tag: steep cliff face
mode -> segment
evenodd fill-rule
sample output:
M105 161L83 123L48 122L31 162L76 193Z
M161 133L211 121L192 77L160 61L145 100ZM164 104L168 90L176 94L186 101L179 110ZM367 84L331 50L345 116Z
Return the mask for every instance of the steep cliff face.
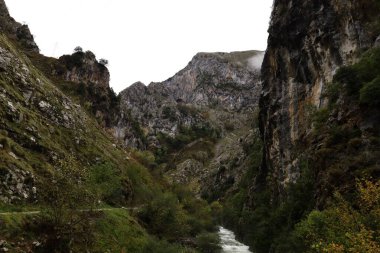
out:
M74 90L83 105L87 105L88 108L102 125L106 127L109 127L117 122L118 102L116 95L109 86L110 74L106 66L98 61L95 55L90 51L82 52L81 50L69 55L63 55L56 61L52 65L49 71L53 78L57 78L66 82L66 88Z
M327 85L332 82L334 75L339 67L356 62L361 52L373 46L379 31L372 28L373 20L379 17L373 1L284 1L276 0L274 6L269 32L268 46L262 69L263 91L260 103L261 130L265 146L264 169L277 185L276 194L281 194L288 183L296 182L300 175L300 154L305 151L299 149L309 138L313 128L311 123L310 108L322 109L327 107L328 100L324 95L327 89Z
M120 120L117 131L118 138L123 138L128 131L124 126L128 126L128 119L127 114L138 121L142 128L146 131L145 135L149 141L159 132L167 134L173 137L178 134L181 126L189 127L196 124L208 122L214 127L219 128L230 114L237 113L245 114L254 111L258 103L258 95L260 91L259 78L259 68L251 63L256 59L262 58L262 52L250 51L251 52L223 53L200 53L195 56L187 67L171 78L161 83L153 83L147 86L137 82L120 93L122 114L124 120ZM130 140L126 139L126 146L130 145ZM142 143L141 139L132 143ZM148 141L147 145L152 144Z
M37 45L34 40L33 36L30 31L27 25L23 25L17 22L10 16L7 8L5 2L2 0L0 2L0 31L1 31L6 34L12 39L16 41L21 44L24 48L33 52L39 52L39 49Z
M83 52L79 51L71 55L64 55L59 58L59 62L67 68L61 73L57 69L57 74L61 74L64 79L67 81L73 82L78 84L82 83L89 84L104 88L108 88L109 86L110 75L108 70L105 65L99 63L94 54L90 51Z
M114 128L115 134L126 146L147 149L155 153L159 163L166 163L166 175L171 178L174 182L192 185L196 192L204 192L209 196L217 196L213 192L223 193L222 187L229 188L238 184L245 169L244 164L248 155L244 152L243 147L250 139L251 120L257 109L261 85L259 75L260 67L263 57L263 52L256 51L221 53L198 53L186 67L171 78L161 83L152 83L147 87L139 81L120 93L120 102L121 112L118 125ZM210 187L211 183L216 182L212 191Z
M235 229L240 237L253 247L255 252L305 252L320 251L333 252L328 246L340 244L339 239L346 236L349 229L355 234L361 233L357 228L345 228L339 231L334 228L325 230L331 223L331 206L335 207L344 200L344 207L356 211L355 194L355 184L361 180L370 180L377 181L380 177L379 157L380 115L379 107L380 81L380 50L378 43L380 32L380 2L376 0L344 1L289 1L275 0L269 30L268 44L261 70L262 90L260 101L259 125L263 144L263 160L261 166L250 166L249 173L245 176L249 179L248 186L243 184L239 191L225 202L224 218L228 226ZM362 226L377 232L379 227L371 228L373 222ZM334 238L325 238L332 233L336 233ZM312 233L317 236L310 240Z

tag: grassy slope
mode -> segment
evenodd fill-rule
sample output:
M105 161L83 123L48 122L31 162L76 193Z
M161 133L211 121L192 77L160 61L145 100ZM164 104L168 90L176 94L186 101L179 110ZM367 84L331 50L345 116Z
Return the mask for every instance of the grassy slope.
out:
M53 170L54 159L58 159L73 155L82 166L90 167L95 164L104 161L110 162L118 168L122 177L126 177L131 173L138 173L142 179L137 184L145 184L150 187L154 184L147 170L133 160L129 160L126 151L116 146L113 139L98 125L96 121L79 106L73 103L71 99L58 90L53 83L38 70L31 63L5 36L0 36L0 46L11 52L16 59L21 59L21 63L13 65L14 71L0 72L0 80L5 96L2 97L0 111L2 122L0 134L0 139L3 143L4 148L0 150L1 154L0 168L6 169L14 165L20 169L27 170L41 176ZM19 71L20 66L26 66L30 74L27 78L27 87L14 75ZM47 101L54 109L46 113L37 108L40 101ZM29 103L25 102L24 94L29 90L33 91L33 97ZM65 126L64 114L73 119L71 125ZM7 103L11 102L17 112L10 112ZM9 155L9 151L15 153L19 159L15 159ZM53 117L58 118L59 123L54 122ZM36 139L34 143L30 138Z
M53 60L33 54L35 58L30 58L29 52L25 52L19 47L17 42L9 40L5 35L0 35L0 48L5 49L7 57L11 59L5 70L0 70L0 145L0 177L14 172L27 171L34 176L33 185L37 187L37 196L42 195L52 187L52 178L60 167L60 163L64 162L76 170L84 170L88 179L97 178L96 180L89 180L88 191L96 191L101 196L110 190L115 191L118 196L112 203L117 206L124 205L140 206L149 203L157 203L143 211L150 218L144 221L144 227L138 224L139 216L133 217L125 210L117 209L106 211L95 219L95 242L94 249L99 252L197 252L180 245L188 240L194 248L196 234L213 228L211 210L205 202L196 200L191 196L179 198L178 194L163 195L170 187L163 178L151 175L147 168L134 159L135 155L117 145L115 140L100 126L93 116L78 104L78 94L74 94L66 89L62 89L63 81L48 77L48 66ZM0 215L0 240L7 240L6 247L15 252L27 252L33 250L32 241L42 241L39 234L28 232L27 227L39 220L39 215L11 214L13 215ZM0 204L0 212L38 210L42 208L41 202L37 201L31 197L24 199L21 195L10 203ZM183 223L184 228L180 236L173 231L167 231L164 235L157 233L159 239L148 233L156 233L147 229L151 226L150 222L156 222L158 231L163 227L171 226L178 227ZM165 196L170 196L171 206L165 206ZM161 221L160 215L169 220ZM119 185L116 188L111 184L115 182ZM47 104L50 106L41 106L41 102ZM165 238L171 238L169 244ZM102 203L107 204L105 198ZM126 191L127 197L123 195Z
M0 34L0 47L6 50L12 58L11 63L5 71L0 71L0 90L2 95L0 99L0 142L2 146L0 150L0 171L3 175L16 170L27 171L34 175L37 192L43 192L44 189L39 188L39 182L49 179L54 173L56 161L73 155L78 166L86 167L91 175L91 169L95 164L106 162L116 168L119 178L129 183L133 198L120 204L138 204L143 203L154 196L161 189L152 178L147 169L132 159L128 159L128 155L126 151L114 145L114 140L98 125L96 121L79 106L74 104L69 97L65 96L51 81L38 70L16 45L11 42L6 36ZM119 253L122 245L127 245L128 253L134 247L139 247L148 237L147 233L123 211L116 211L105 215L105 218L98 221L97 237L102 239L97 241L101 249L110 247ZM24 236L29 237L23 229L23 220L28 217L21 215L13 215L7 216L1 215L0 220L1 234L0 239L17 240ZM30 199L24 199L20 196L20 200L15 200L9 204L0 204L0 211L21 210L27 210L38 208L39 204ZM54 108L48 112L42 111L38 105L42 100L48 103ZM27 103L25 95L28 91L32 91L32 99ZM65 126L64 114L72 119L69 126ZM118 240L114 241L110 238L113 231ZM17 158L13 157L11 153L15 154ZM11 110L11 105L16 110Z

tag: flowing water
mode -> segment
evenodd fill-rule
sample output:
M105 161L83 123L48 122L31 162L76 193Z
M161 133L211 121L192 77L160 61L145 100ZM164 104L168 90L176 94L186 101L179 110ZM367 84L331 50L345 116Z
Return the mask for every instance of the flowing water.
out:
M249 247L237 241L233 232L222 227L219 227L219 233L220 241L222 249L222 253L252 253L249 249Z

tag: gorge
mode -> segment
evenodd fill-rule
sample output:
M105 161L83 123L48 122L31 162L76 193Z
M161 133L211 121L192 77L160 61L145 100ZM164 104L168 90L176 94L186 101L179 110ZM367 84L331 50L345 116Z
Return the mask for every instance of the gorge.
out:
M0 252L134 252L138 253L205 252L379 252L380 248L380 160L380 112L380 4L378 0L290 1L274 0L269 31L268 46L265 52L255 50L225 53L197 53L184 69L165 81L147 85L138 81L116 95L109 85L110 74L105 63L97 59L94 53L78 48L71 54L56 59L42 55L28 27L17 22L10 16L4 1L0 2Z

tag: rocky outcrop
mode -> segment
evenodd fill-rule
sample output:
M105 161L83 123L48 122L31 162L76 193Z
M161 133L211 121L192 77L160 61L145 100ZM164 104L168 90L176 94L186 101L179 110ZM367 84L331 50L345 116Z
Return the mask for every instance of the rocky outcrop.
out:
M34 40L33 36L30 31L27 25L23 25L17 22L10 16L4 0L0 0L0 31L7 34L10 37L14 39L23 46L24 49L29 50L33 52L39 52L39 49L37 45Z
M311 132L312 127L307 112L309 107L324 108L327 104L327 100L323 95L327 86L340 66L351 64L357 60L358 53L362 50L372 46L378 34L374 34L368 27L371 17L378 15L371 6L370 1L293 1L287 2L275 0L269 31L268 47L265 56L262 69L263 89L260 104L261 131L265 146L265 155L263 167L268 175L277 183L276 193L281 194L287 184L296 181L300 175L299 154L304 151L299 150L299 144L305 142Z
M64 55L59 58L59 63L65 66L66 70L56 70L58 74L62 75L63 79L67 81L73 82L78 84L83 83L89 85L94 85L98 87L105 88L109 87L110 74L106 66L98 62L95 55L90 51L83 52L79 51L71 55Z
M78 50L71 55L63 55L58 60L54 59L50 59L48 60L55 62L49 66L49 70L47 74L51 75L55 79L59 80L74 91L79 97L83 105L87 105L88 108L102 125L105 127L109 127L117 122L118 103L118 99L115 93L109 86L110 74L105 64L97 60L95 55L90 51L83 52L82 50Z

